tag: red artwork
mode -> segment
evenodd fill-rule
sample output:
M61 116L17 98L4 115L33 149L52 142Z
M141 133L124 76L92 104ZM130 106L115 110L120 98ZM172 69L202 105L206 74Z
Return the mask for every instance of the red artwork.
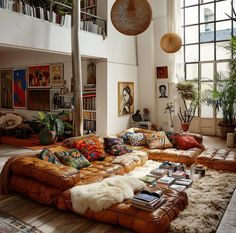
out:
M28 72L28 87L31 88L46 88L50 87L50 67L49 65L46 65L42 66L37 66L29 67Z

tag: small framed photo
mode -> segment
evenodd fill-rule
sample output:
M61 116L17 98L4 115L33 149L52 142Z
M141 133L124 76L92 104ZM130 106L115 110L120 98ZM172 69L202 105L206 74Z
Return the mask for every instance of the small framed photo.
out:
M168 81L164 81L160 82L160 80L157 84L157 91L158 95L157 93L158 98L168 98L168 93L169 95L168 91L169 87Z
M63 103L62 104L63 100L63 97L60 95L61 89L57 88L58 89L51 89L50 92L50 111L58 111L61 106Z
M28 87L31 88L49 88L50 86L50 65L45 65L41 66L33 66L28 68Z
M62 64L52 64L51 67L51 85L52 87L63 86L64 82L64 65Z
M157 79L168 79L168 67L166 66L162 66L164 67L156 67Z

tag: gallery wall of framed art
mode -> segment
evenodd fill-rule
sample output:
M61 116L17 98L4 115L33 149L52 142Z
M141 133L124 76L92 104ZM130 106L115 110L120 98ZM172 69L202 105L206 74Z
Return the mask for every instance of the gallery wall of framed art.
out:
M56 100L52 101L52 95L55 91L59 94L61 89L65 89L64 86L64 63L58 63L56 64L42 64L25 67L17 67L0 69L0 109L23 109L43 111L54 111L58 110L58 106L55 106Z

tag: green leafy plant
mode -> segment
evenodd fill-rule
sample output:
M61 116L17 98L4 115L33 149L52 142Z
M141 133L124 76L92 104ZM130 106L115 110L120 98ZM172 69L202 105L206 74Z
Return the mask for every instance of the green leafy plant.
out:
M205 104L213 106L218 112L221 108L222 109L223 115L223 121L219 123L219 125L228 124L228 125L232 125L232 127L236 127L236 37L234 36L233 36L230 41L225 47L231 54L232 52L232 59L229 60L228 65L229 74L228 78L222 80L221 75L218 73L215 74L216 84L215 88L212 90L207 90L203 93L203 97Z
M176 86L176 87L181 98L182 99L184 108L180 107L178 112L177 114L182 124L183 123L190 123L194 117L195 115L196 110L199 105L201 101L200 96L197 90L197 89L192 81L180 81Z
M49 131L55 131L57 136L60 136L64 134L64 132L65 126L69 128L72 128L72 126L68 123L63 120L62 117L66 115L68 113L62 112L58 114L50 114L43 112L39 112L38 115L40 116L36 117L37 121L41 124L42 130L41 128L41 133L43 133Z

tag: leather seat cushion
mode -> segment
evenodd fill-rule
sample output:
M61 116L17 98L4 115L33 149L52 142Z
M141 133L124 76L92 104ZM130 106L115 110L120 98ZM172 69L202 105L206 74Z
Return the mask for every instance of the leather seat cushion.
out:
M27 177L37 180L45 184L47 184L55 188L59 189L63 191L74 186L74 184L78 182L80 178L80 172L76 169L68 166L60 165L56 165L39 159L35 157L22 157L16 161L11 164L11 171L15 174L20 176Z
M214 148L212 149L208 149L204 151L196 158L196 162L197 164L201 164L213 169L220 170L222 170L236 172L236 152L231 150L227 148L217 148L219 149Z
M163 233L168 231L170 224L170 222L178 216L179 212L183 210L187 206L188 202L187 196L185 192L180 192L170 189L165 191L165 196L167 200L163 205L154 212L150 212L142 210L132 207L129 201L114 205L107 209L99 212L92 212L91 210L87 210L84 215L84 216L101 222L113 224L118 224L122 226L132 230L136 232L144 233ZM72 205L70 199L70 194L69 190L64 192L60 195L55 203L59 209L66 210L72 210L73 212Z
M189 166L194 163L195 163L195 159L202 151L202 149L198 148L193 148L186 150L181 150L173 148L171 148L169 149L162 150L158 149L151 149L153 150L148 149L145 151L147 151L149 155L149 159L153 160L164 161L168 161L182 163L187 164L185 165Z

